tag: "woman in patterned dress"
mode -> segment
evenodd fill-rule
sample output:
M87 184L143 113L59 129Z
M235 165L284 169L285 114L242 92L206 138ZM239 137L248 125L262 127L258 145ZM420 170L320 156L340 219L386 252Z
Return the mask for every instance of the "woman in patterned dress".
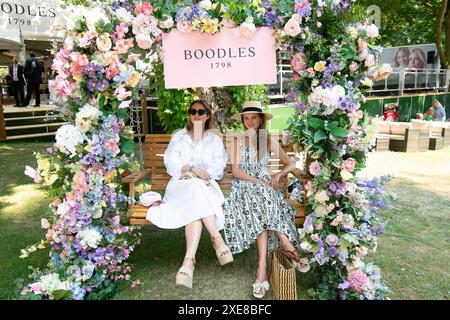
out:
M246 135L235 138L231 157L233 178L231 187L231 191L224 204L225 228L225 240L233 254L239 253L247 249L256 241L258 252L258 264L255 283L253 285L253 293L255 297L262 298L269 287L267 279L267 260L268 252L276 249L281 248L289 259L297 261L301 258L295 248L299 246L297 229L294 222L296 210L285 202L283 192L276 189L281 179L296 167L280 146L277 141L268 141L265 129L265 122L272 118L271 114L262 112L261 103L256 101L247 101L244 105L243 112L232 117L235 120L241 120L247 130ZM278 173L271 177L268 168L268 161L270 157L270 150L276 153L286 166Z

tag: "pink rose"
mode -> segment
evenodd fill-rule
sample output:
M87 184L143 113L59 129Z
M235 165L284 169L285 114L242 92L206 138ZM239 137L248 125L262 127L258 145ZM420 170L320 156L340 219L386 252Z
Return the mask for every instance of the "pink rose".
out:
M377 69L373 75L374 80L378 81L381 80L386 79L392 72L393 71L391 66L388 64L383 64L382 66Z
M361 59L365 59L367 57L368 53L367 44L363 39L359 38L358 41L358 48L359 56Z
M353 171L355 168L356 163L355 159L351 158L349 158L345 160L341 167L343 169L348 171L349 172L353 172Z
M31 289L34 292L32 293L38 294L42 294L43 292L43 290L40 282L35 282L37 283L34 283L30 285Z
M352 62L349 67L349 68L351 72L351 73L355 73L358 69L359 67L357 62L353 61Z
M309 169L310 173L315 176L316 175L320 173L322 168L321 167L320 163L316 161L315 161L310 164Z
M375 58L373 54L368 54L365 61L365 66L369 68L373 66L375 63Z
M252 38L254 34L256 31L256 26L252 23L247 22L243 22L240 26L239 28L240 34L244 37L248 39Z
M141 7L142 13L148 16L152 14L152 13L155 9L154 8L151 4L152 3L147 2L143 2Z
M136 41L138 45L140 48L145 50L150 48L153 43L153 42L149 35L145 34L138 34L136 37Z
M222 20L222 25L225 27L232 28L236 27L236 26L235 22L232 19L224 18Z
M292 80L295 81L299 79L300 77L300 76L297 72L293 71L295 72L292 72Z
M301 31L300 25L298 20L291 17L284 27L284 30L289 36L294 37L298 35Z
M291 66L293 70L299 73L301 71L305 70L307 65L307 58L305 54L303 53L298 53L294 55L291 61Z

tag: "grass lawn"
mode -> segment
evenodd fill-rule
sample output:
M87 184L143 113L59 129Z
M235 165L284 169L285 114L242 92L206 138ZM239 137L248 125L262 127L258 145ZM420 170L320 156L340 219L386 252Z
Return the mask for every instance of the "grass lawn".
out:
M450 299L450 258L448 249L450 226L448 217L450 204L450 147L437 151L429 151L422 153L371 153L367 163L368 167L361 173L364 177L389 173L397 178L389 183L389 190L397 193L399 199L394 204L396 209L382 214L390 222L380 238L377 252L369 255L369 260L374 260L381 267L383 275L391 289L390 297L394 299ZM152 226L142 228L143 235L142 243L133 254L130 261L134 267L134 275L143 281L144 285L134 289L124 285L114 299L252 299L251 286L256 268L256 247L236 256L233 264L220 267L205 231L197 254L197 267L194 274L194 288L190 290L175 287L175 276L184 255L184 230L161 230ZM20 249L38 241L45 235L40 226L40 219L46 212L48 203L43 190L23 174L25 164L36 166L32 151L41 151L50 145L50 141L38 142L0 142L0 299L14 299L14 278L28 276L27 265L45 267L48 258L46 252L33 253L28 259L19 259ZM308 275L297 273L299 299L307 299L306 291L310 280ZM265 299L273 298L270 292Z

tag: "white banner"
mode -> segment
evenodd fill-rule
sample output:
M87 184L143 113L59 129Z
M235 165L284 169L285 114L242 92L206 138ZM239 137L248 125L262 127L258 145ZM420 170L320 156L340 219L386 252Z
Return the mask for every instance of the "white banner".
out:
M51 27L56 19L61 16L63 10L58 6L61 1L55 0L23 0L19 1L15 0L0 0L0 39L6 34L14 34L19 35L21 30L24 39L47 39L53 36L51 32Z

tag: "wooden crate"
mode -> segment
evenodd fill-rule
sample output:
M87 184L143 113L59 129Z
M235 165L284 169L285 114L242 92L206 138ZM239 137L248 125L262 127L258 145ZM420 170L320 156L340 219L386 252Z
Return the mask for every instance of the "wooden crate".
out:
M404 152L417 152L419 148L419 135L420 133L418 129L411 129L407 128L406 130L405 128L405 135L403 140L396 140L390 139L389 145L389 149L393 151Z
M440 149L444 147L444 138L442 137L430 137L429 142L429 150L436 150Z
M389 137L376 137L375 150L376 151L378 152L383 151L389 151L389 145L390 141Z

